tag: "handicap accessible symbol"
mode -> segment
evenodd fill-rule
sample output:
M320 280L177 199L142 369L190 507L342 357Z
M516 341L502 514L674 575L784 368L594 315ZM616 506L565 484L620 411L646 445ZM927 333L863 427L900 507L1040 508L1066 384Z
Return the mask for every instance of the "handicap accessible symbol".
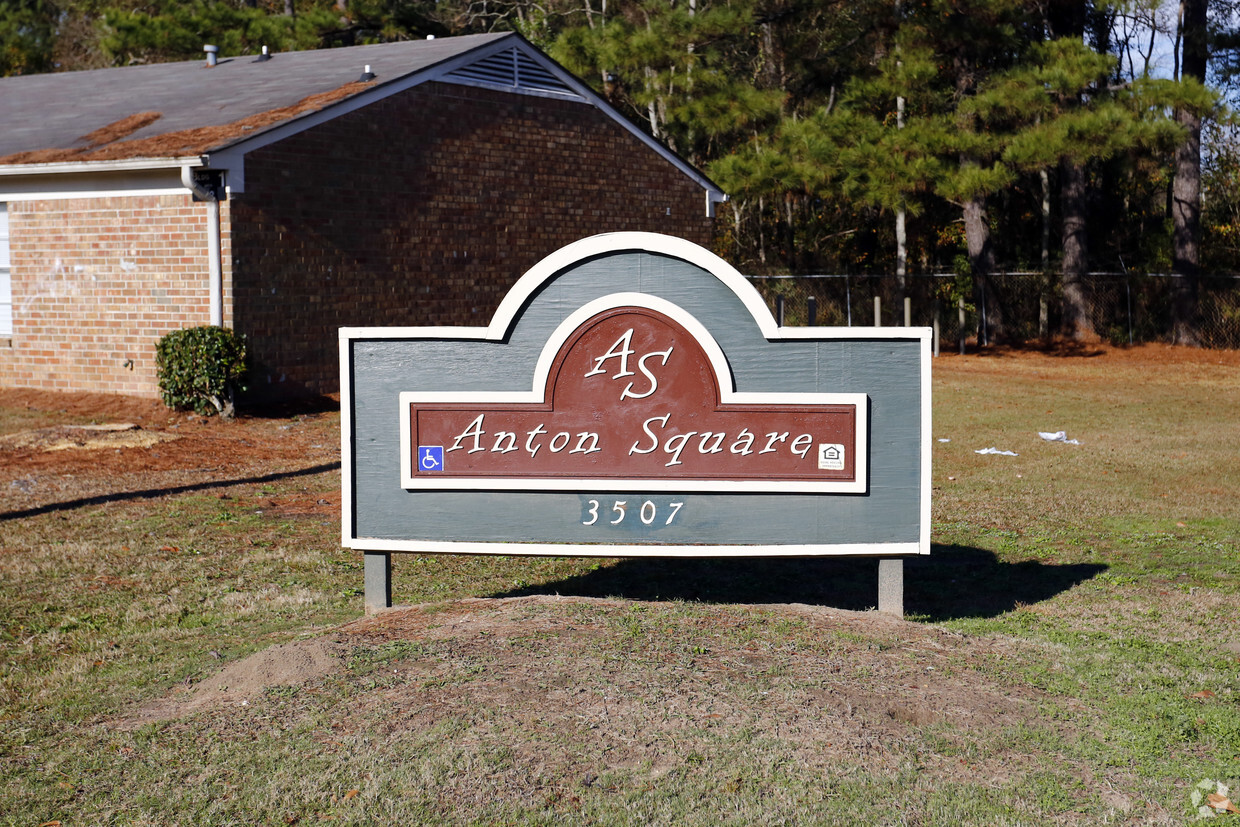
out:
M419 464L419 470L423 472L440 472L444 470L443 463L443 446L419 446L418 450Z

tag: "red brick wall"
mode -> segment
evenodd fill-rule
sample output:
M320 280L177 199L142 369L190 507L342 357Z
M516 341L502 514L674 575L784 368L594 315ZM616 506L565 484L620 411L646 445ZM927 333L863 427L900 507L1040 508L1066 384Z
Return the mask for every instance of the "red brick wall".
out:
M148 396L158 396L154 359L157 339L173 329L209 323L207 204L191 202L190 196L167 195L23 201L9 202L13 303L13 335L6 347L0 341L0 386L61 391L90 391ZM228 285L228 208L226 204L220 209L225 268L225 322L231 313Z
M702 189L602 113L584 104L442 84L427 84L255 152L247 160L247 190L221 205L226 324L246 334L259 368L257 391L284 395L338 390L337 329L342 326L434 324L485 325L514 281L541 258L574 240L601 232L631 230L665 232L708 245L711 231ZM207 206L183 195L107 197L10 202L14 334L0 345L0 386L157 395L154 344L169 330L209 323Z
M601 232L640 230L668 233L708 246L712 230L703 189L598 110L585 104L443 84L426 84L253 153L246 160L246 192L233 197L236 328L246 334L260 369L260 388L284 393L327 392L338 390L338 327L371 325L485 325L514 281L540 259L572 241Z

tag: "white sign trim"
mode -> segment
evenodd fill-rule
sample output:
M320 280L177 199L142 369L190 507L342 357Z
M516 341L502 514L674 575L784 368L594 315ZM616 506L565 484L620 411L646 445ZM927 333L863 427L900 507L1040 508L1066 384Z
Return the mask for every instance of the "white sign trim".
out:
M370 551L620 557L639 556L765 556L840 555L901 556L931 553L931 482L932 402L930 342L931 332L928 328L878 327L778 327L757 291L731 265L689 241L651 233L612 233L584 239L556 252L527 272L517 283L524 302L546 281L584 257L628 250L657 252L699 265L728 285L749 310L761 332L769 340L911 340L921 342L921 448L920 535L916 543L878 543L751 545L582 544L436 541L408 541L354 536L353 506L354 502L350 370L352 341L418 338L501 341L521 308L506 299L488 327L436 326L380 327L340 327L342 497L342 547ZM578 251L571 257L565 254L569 249Z
M635 557L791 557L832 555L849 556L900 556L924 553L916 542L813 544L724 544L699 545L650 543L646 544L574 543L530 543L506 541L430 541L394 540L382 538L356 538L344 546L374 552L444 553L530 556Z

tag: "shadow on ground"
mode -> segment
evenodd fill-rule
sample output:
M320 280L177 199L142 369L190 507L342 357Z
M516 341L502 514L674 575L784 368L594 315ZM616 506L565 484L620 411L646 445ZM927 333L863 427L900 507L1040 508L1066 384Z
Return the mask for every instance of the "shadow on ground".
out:
M0 513L0 522L37 516L49 513L75 510L83 507L130 501L156 499L179 494L203 491L239 485L260 484L329 472L340 469L341 463L337 461L306 468L242 478L216 479L190 484L123 492L113 492L61 502L50 503L25 509Z
M580 576L505 592L495 597L554 595L741 604L802 603L851 610L873 609L877 602L877 560L860 558L747 558L743 559L629 558ZM993 617L1020 606L1041 602L1101 573L1107 566L1096 564L1050 564L1033 561L1006 564L984 549L952 545L933 545L930 557L905 560L905 615L934 622L967 617Z

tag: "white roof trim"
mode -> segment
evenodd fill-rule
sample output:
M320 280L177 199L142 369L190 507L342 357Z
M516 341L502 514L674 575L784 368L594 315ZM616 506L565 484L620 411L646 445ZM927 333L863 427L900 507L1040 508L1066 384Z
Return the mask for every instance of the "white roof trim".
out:
M172 169L189 166L194 168L203 164L202 157L196 155L191 156L164 158L136 158L101 161L67 161L48 163L14 164L0 164L0 176L69 174L87 172L117 172L158 169Z
M175 163L170 159L153 164L146 159L140 163L102 162L94 167L84 164L24 165L10 170L0 165L0 201L61 200L75 198L94 198L186 194L190 192L183 183L184 172L201 166L201 160L195 157Z
M0 188L0 202L51 201L77 199L97 199L101 198L161 196L191 194L184 186L170 186L165 188L147 188L127 189L115 188L72 190L59 190L41 193L23 192L7 192Z

